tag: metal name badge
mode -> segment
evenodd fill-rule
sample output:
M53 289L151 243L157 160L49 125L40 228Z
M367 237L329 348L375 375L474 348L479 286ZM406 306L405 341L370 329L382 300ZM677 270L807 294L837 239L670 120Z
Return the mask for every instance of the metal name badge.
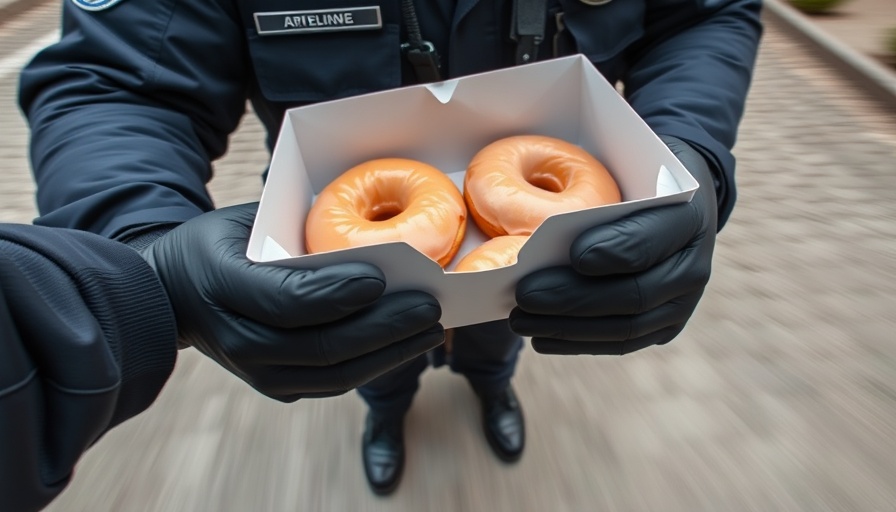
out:
M75 5L84 10L93 11L97 11L104 10L113 6L120 2L122 0L71 0Z
M281 12L254 13L257 31L259 35L271 35L352 30L368 30L379 29L383 26L379 6L360 7Z

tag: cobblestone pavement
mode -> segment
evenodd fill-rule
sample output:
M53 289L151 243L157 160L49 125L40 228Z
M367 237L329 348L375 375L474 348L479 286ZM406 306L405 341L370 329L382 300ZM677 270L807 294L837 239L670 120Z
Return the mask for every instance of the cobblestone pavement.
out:
M407 423L408 460L405 479L393 498L376 498L366 490L358 446L364 407L355 395L285 406L264 398L192 351L182 352L175 374L155 406L106 436L80 463L73 484L48 510L56 512L430 511L807 511L896 511L896 256L896 119L885 115L778 32L767 32L738 147L740 202L718 243L713 279L694 319L675 343L622 358L544 357L525 351L516 383L528 416L529 444L522 462L508 468L491 457L479 432L475 399L462 381L444 370L428 372ZM24 126L13 103L15 54L56 25L53 8L45 8L5 27L0 38L0 169L0 205L4 219L27 222L34 216L31 184L26 171ZM265 160L258 126L248 118L220 165L213 192L221 205L257 199L261 187L257 175Z

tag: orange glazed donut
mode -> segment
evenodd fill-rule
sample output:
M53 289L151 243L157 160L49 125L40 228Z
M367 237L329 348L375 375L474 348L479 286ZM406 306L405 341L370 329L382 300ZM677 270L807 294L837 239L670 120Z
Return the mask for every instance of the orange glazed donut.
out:
M552 137L533 135L522 135L501 139L488 145L475 155L467 169L464 182L464 196L472 218L483 232L490 237L505 235L530 235L548 216L619 202L622 198L615 180L600 162L579 146Z
M325 187L312 206L307 216L305 230L306 248L309 253L321 252L402 240L437 262L444 267L456 254L464 235L466 224L466 210L461 193L450 179L436 168L418 161L398 158L387 158L368 161L352 168Z
M516 263L519 251L529 237L520 235L508 235L491 238L463 257L455 267L454 272L464 272L495 269Z

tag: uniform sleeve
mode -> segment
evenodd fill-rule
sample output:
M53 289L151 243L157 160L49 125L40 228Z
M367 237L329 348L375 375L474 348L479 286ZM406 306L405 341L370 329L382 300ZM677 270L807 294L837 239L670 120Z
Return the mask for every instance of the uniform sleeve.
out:
M82 454L108 430L146 409L155 400L174 367L176 355L176 325L165 291L154 273L135 250L92 233L34 226L1 224L0 229L0 454L0 509L18 512L42 509L68 485L74 467Z
M716 167L719 208L719 229L723 226L733 208L735 197L733 148L751 80L762 29L760 17L761 0L710 0L685 2L670 0L656 0L649 3L645 34L640 43L631 48L631 68L624 79L626 96L633 107L658 134L675 136L691 143Z
M87 11L68 1L64 2L61 40L39 53L20 75L19 103L31 127L31 158L37 186L37 200L40 216L36 224L81 229L113 237L133 225L182 222L214 207L205 186L211 178L211 162L225 152L227 141L245 111L248 62L235 2L224 0L124 0L105 10Z

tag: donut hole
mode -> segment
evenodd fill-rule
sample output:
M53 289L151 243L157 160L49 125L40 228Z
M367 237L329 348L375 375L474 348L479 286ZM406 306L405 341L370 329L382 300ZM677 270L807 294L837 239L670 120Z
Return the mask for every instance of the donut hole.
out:
M569 184L566 170L562 161L555 155L541 151L536 151L529 155L524 155L521 162L525 181L536 188L552 193L560 193L567 189Z
M375 222L380 222L389 220L402 213L404 209L400 203L396 202L382 202L372 206L365 217L368 221Z
M566 184L555 175L554 174L539 172L534 172L527 177L526 180L530 185L545 191L555 193L559 193L566 189Z

